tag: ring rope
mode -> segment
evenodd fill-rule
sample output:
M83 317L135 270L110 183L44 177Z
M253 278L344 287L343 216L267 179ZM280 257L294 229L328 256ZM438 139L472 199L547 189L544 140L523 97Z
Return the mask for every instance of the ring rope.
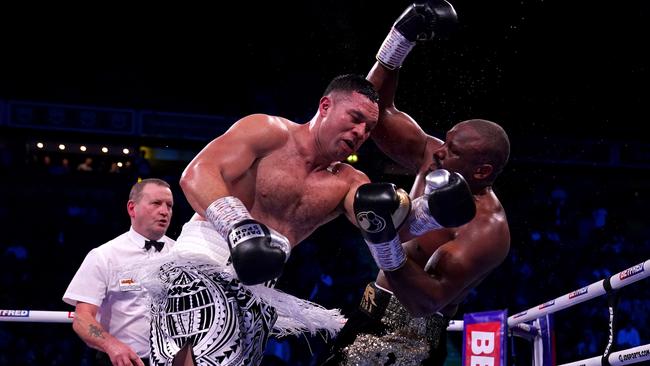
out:
M516 314L508 318L508 326L511 327L517 324L528 322L546 315L603 295L614 290L616 290L650 276L650 259L613 275L606 279L598 281L554 299Z
M56 323L72 323L74 316L74 312L58 311L21 310L0 310L0 321L11 322L33 322Z
M607 359L608 364L612 366L627 365L650 360L650 344L643 345L616 352L612 352ZM602 356L598 356L590 358L560 365L558 366L599 366L603 365L603 360Z

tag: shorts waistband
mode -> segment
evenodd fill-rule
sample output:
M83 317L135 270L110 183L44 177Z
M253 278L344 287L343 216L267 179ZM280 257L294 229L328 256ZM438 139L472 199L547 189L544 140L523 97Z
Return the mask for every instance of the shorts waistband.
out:
M402 329L409 329L410 332L425 336L430 336L434 333L438 334L441 330L445 330L449 323L450 318L438 313L424 317L415 317L411 316L403 305L391 293L380 288L374 282L370 282L367 286L360 304L359 309L370 317L380 322L390 331Z

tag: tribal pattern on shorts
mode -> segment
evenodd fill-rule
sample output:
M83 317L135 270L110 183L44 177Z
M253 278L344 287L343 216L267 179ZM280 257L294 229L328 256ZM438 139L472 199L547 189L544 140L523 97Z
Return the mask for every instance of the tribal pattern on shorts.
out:
M160 274L162 281L166 286L167 296L153 303L152 308L152 350L150 358L152 365L171 366L174 355L189 342L192 346L196 366L231 365L258 365L261 361L270 330L277 318L275 309L259 301L237 280L226 274L218 272L215 267L208 264L194 265L186 263L182 265L169 263L161 267Z

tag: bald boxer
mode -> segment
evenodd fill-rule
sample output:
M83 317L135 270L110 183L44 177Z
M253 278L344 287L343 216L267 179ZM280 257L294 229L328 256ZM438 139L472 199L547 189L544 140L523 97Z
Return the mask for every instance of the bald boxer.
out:
M477 119L460 122L447 132L445 142L427 134L410 116L396 108L394 101L399 71L405 58L418 41L429 41L438 35L447 33L456 22L455 9L446 1L437 0L411 4L397 19L377 54L377 62L367 76L381 95L379 106L379 123L372 133L372 137L382 151L416 175L416 181L411 191L411 197L429 196L437 184L436 179L442 170L464 176L471 190L476 216L464 225L429 232L403 244L401 253L394 255L406 257L404 264L397 268L382 267L375 282L368 285L359 306L337 338L326 365L443 365L446 357L446 329L449 318L455 314L459 304L470 290L475 287L506 258L510 245L510 233L504 209L491 187L508 160L510 147L508 136L500 126L490 121Z

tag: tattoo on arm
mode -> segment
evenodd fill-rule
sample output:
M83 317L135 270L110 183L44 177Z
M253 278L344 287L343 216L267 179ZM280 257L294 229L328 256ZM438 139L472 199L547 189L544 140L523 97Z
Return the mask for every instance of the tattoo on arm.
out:
M103 330L100 328L91 324L89 327L89 334L94 337L99 338L104 338L103 334Z

